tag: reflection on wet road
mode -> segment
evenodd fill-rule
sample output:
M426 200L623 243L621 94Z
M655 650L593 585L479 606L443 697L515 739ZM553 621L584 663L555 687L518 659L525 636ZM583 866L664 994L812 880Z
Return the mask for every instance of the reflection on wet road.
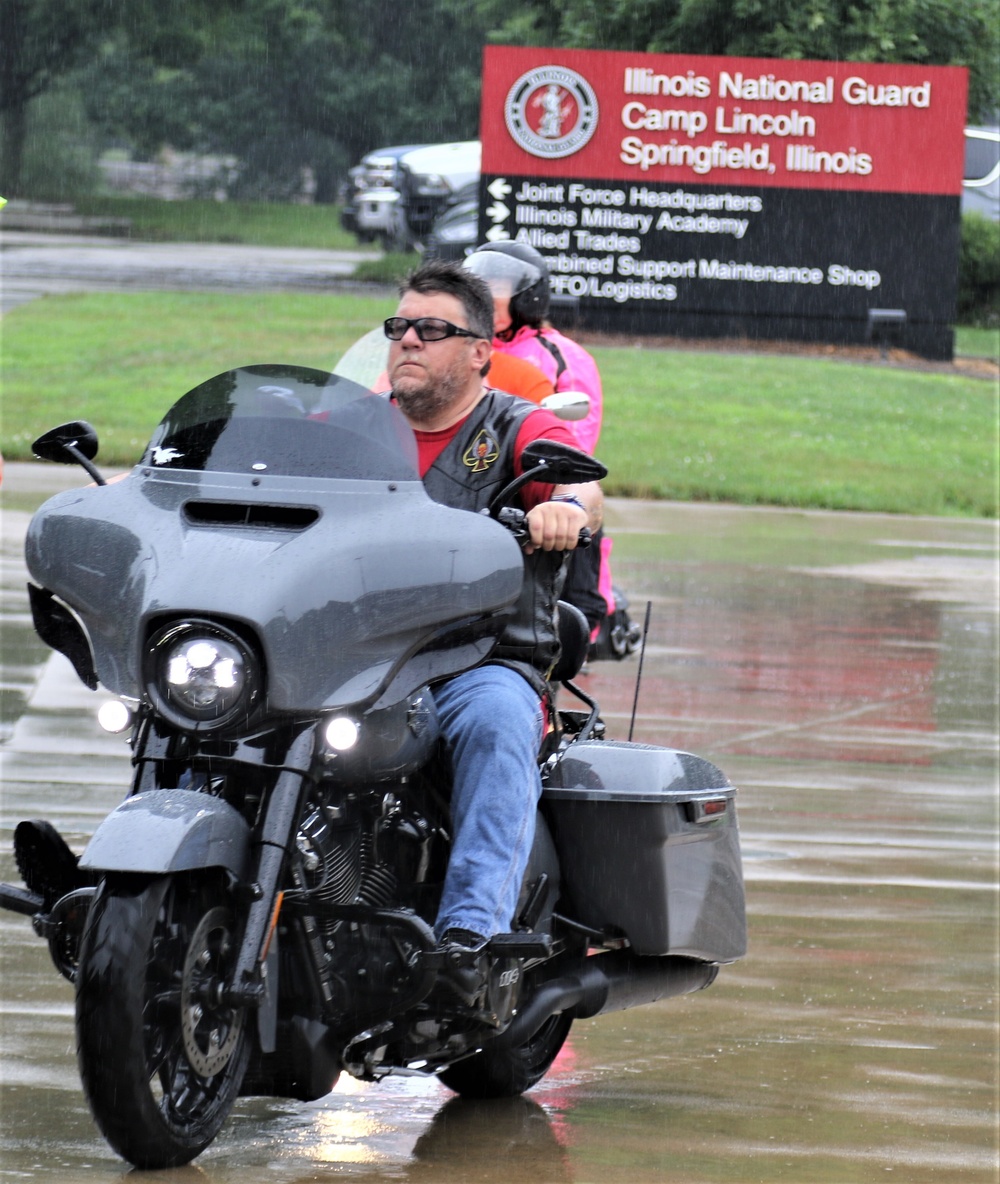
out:
M647 599L654 605L633 738L691 749L718 762L739 787L750 927L750 953L704 993L579 1023L551 1073L529 1096L499 1105L459 1102L434 1080L398 1077L373 1086L346 1080L318 1103L243 1100L214 1146L188 1169L151 1177L214 1184L259 1181L616 1182L994 1181L998 1180L997 611L995 527L987 523L614 502L610 511L615 573L640 619ZM93 722L95 699L31 639L13 544L19 517L11 513L5 531L3 603L5 744L0 832L0 876L13 877L9 835L18 818L44 813L79 847L128 781L125 747L98 734ZM81 1094L73 1053L72 997L26 920L2 913L1 1175L10 1180L120 1180L125 1168L96 1134ZM612 736L629 732L638 661L594 664L582 680L600 699Z

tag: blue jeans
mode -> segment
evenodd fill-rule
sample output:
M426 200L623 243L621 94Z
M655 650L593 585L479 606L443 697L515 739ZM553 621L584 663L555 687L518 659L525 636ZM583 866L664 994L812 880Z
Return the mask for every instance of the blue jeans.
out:
M536 807L542 790L537 760L544 722L538 695L524 678L507 667L489 665L470 670L432 689L453 766L452 815L453 846L435 928L439 939L448 928L464 928L487 937L510 930L534 836Z

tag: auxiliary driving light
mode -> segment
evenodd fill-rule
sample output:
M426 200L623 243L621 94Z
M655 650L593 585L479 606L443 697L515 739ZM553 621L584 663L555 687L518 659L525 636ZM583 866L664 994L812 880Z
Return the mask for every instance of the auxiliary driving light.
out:
M105 731L111 734L119 734L128 730L132 726L134 715L132 709L120 699L104 701L98 710L97 716L100 727Z
M360 732L359 724L348 716L333 717L325 726L324 735L327 745L336 752L345 752L354 747L358 740Z

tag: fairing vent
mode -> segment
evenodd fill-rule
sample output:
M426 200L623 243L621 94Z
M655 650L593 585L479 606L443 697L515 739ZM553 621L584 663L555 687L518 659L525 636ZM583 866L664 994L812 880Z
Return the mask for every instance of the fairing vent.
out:
M267 528L291 531L302 531L314 524L320 518L320 512L312 507L230 502L200 501L188 501L183 508L187 519L192 525Z

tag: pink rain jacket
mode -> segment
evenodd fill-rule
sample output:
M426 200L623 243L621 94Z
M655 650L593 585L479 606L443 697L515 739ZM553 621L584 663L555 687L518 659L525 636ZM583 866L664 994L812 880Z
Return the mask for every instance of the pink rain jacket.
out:
M552 382L556 391L582 391L590 396L591 405L588 417L572 425L581 448L592 455L598 442L602 419L602 389L598 369L591 355L579 345L553 328L535 329L524 325L509 342L494 338L493 349L522 358L532 363Z

